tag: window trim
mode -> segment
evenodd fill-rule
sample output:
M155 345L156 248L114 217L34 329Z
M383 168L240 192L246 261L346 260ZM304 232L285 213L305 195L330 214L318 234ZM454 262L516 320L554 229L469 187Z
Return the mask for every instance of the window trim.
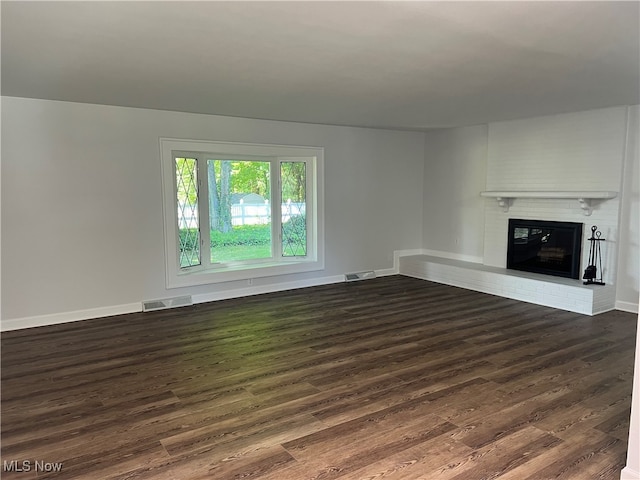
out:
M320 147L190 140L160 137L160 147L163 205L166 287L171 288L245 280L264 277L324 270L324 149ZM307 221L307 255L303 257L287 257L268 259L259 259L254 262L202 265L198 267L180 268L178 233L178 220L176 204L177 193L176 189L174 156L194 153L224 157L234 157L245 160L275 158L278 168L282 161L298 161L302 158L314 158L307 163L307 201L306 210L308 214ZM272 192L277 191L279 196L279 187L272 178ZM211 255L208 251L201 250L201 255ZM273 241L281 243L278 235ZM281 246L274 250L281 251Z

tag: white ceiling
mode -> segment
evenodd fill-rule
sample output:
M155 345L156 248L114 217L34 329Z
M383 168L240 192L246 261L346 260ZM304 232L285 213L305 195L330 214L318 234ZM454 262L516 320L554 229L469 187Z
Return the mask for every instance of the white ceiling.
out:
M50 99L312 123L417 129L467 125L619 105L640 103L640 2L237 2L1 2L2 95Z

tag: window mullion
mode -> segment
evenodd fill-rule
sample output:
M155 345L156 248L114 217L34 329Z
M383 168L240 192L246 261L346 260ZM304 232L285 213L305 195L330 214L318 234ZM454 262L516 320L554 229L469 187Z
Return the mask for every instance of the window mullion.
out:
M281 192L282 187L280 171L281 171L280 160L277 158L271 162L272 194L271 219L272 225L273 251L273 258L279 262L282 258L282 203Z
M307 159L305 161L306 183L306 213L305 217L306 221L306 226L307 254L307 258L311 253L316 252L317 245L316 240L317 233L316 230L315 221L317 212L316 207L317 189L315 188L316 182L316 173L315 169L316 163Z
M198 193L199 221L201 248L201 263L205 269L211 266L211 246L209 204L209 192L207 164L207 159L201 155L197 155L198 181Z

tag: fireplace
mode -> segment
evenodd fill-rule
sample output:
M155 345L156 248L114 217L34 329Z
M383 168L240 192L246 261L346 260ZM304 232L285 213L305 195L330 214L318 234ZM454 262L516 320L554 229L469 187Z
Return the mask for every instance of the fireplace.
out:
M507 268L524 271L578 279L580 275L581 248L583 223L514 219L509 219L507 262Z

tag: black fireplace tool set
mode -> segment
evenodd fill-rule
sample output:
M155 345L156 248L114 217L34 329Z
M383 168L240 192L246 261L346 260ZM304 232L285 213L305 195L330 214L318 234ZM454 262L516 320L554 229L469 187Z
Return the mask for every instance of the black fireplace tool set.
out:
M584 280L583 285L606 285L602 280L602 259L600 243L606 239L601 238L601 232L597 230L597 226L592 226L591 231L592 233L590 238L588 239L590 243L589 260L589 264L586 268L583 277Z

